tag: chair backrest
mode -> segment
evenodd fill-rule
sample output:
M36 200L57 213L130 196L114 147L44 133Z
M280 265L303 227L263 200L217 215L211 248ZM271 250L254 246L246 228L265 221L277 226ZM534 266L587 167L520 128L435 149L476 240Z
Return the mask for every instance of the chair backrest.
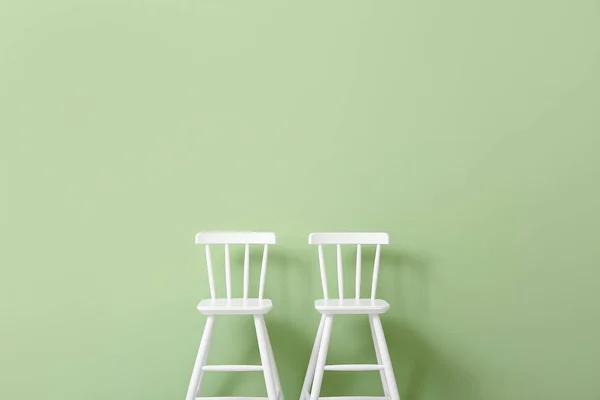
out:
M232 286L231 279L230 250L230 245L244 245L244 262L243 285L243 298L248 298L249 286L250 252L250 245L263 245L263 249L259 287L259 298L262 299L263 295L267 265L268 245L276 243L276 237L274 233L266 232L199 232L195 237L196 244L205 244L206 261L211 299L216 299L213 268L211 254L210 245L224 245L225 267L226 293L227 299L231 299Z
M309 235L309 244L318 245L318 255L323 293L324 298L328 299L326 271L323 252L323 245L336 245L337 255L337 270L338 294L340 299L344 299L343 284L342 254L341 245L357 245L356 264L355 291L355 298L359 300L360 296L362 258L362 245L376 245L373 274L371 285L371 299L375 299L380 260L381 245L385 244L389 244L389 237L387 233L361 233L339 232L337 233L313 233Z

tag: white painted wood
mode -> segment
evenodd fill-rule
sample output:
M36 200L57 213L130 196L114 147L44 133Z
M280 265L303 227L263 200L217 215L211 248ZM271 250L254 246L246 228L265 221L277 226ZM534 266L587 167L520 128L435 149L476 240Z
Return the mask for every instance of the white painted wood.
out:
M349 232L335 232L331 233L312 233L309 237L309 244L313 244L317 245L322 244L369 244L373 245L378 244L389 244L389 237L387 233L375 232L371 233Z
M275 237L274 233L254 232L201 232L196 235L196 243L205 245L209 285L211 298L200 301L197 308L201 313L207 315L207 320L185 400L239 400L243 399L266 400L283 400L283 396L273 353L264 321L263 316L272 309L272 300L263 298L267 267L268 244L275 244ZM205 365L211 340L214 323L216 316L224 314L237 315L253 315L257 332L258 343L261 356L261 365ZM252 398L244 397L199 397L203 374L208 371L223 372L242 372L263 371L267 388L268 397L263 398L259 397ZM226 298L220 298L216 297L216 291L210 245L224 245L225 267L225 284ZM244 245L243 277L242 290L243 298L234 298L231 268L231 245ZM258 298L249 298L250 245L264 245L261 267Z
M310 400L318 400L320 393L324 372L332 328L333 316L331 315L326 315L324 323L323 332L320 344L317 360L310 396Z
M196 244L276 244L276 239L275 234L270 232L199 232L195 237Z
M263 365L207 365L202 368L203 371L226 372L236 372L257 371L263 371Z
M250 248L249 244L245 244L244 249L244 271L243 292L243 298L246 299L248 298L249 284L249 275L250 253Z
M209 287L212 300L216 298L215 291L215 287L213 269L210 249L209 244L205 245L205 249L207 268L208 277L209 283Z
M376 355L377 362L379 365L383 365L382 362L378 344L372 319L369 317L369 323L372 335L372 338ZM385 396L389 396L389 392L387 382L385 377L385 373L382 368L380 371L380 377Z
M311 389L312 382L314 377L319 349L322 339L323 331L324 327L325 315L323 314L320 321L313 347L310 358L302 389L302 393L304 397L309 397L308 391Z
M226 288L226 293L227 299L231 299L231 275L230 258L229 245L225 243L224 247L225 255L225 266Z
M206 363L210 346L210 344L214 327L215 317L209 316L206 321L205 326L196 359L193 369L191 378L186 397L186 400L194 400L200 389L202 378L203 367Z
M360 298L361 281L362 277L361 269L362 263L362 249L361 244L357 244L356 266L355 291L355 298L358 299Z
M263 319L262 321L267 344L268 346L269 357L271 362L272 372L273 378L278 396L278 398L282 398L283 394L276 363L268 331L265 324Z
M383 369L383 365L373 364L341 364L337 365L325 365L325 371L374 371Z
M205 299L200 302L197 307L198 311L206 315L231 314L243 315L244 314L265 314L272 309L272 303L270 299L243 299L236 298L232 299Z
M324 299L315 300L315 307L322 315L299 400L400 400L391 362L379 316L389 310L389 304L384 300L375 298L378 279L381 254L381 245L390 243L387 233L353 233L339 232L337 233L314 233L309 236L309 243L318 245L319 263L324 294ZM377 364L360 364L326 365L326 359L329 345L333 316L339 314L360 314L368 316L377 360ZM330 371L379 371L384 391L386 397L356 396L326 397L319 397L325 370ZM356 269L354 298L348 299L344 298L341 245L356 245ZM336 245L336 251L338 290L338 298L328 298L326 289L327 285L325 264L323 254L323 245ZM364 245L375 245L375 255L373 277L371 284L370 298L361 298L362 270L362 253ZM312 380L312 385L309 391L309 385Z
M318 254L322 285L323 295L326 300L329 297L328 294L326 270L324 259L323 249L322 245L318 245Z
M240 244L244 245L244 269L242 287L242 297L249 300L250 286L249 287L250 275L250 249L251 245L263 245L263 254L258 292L259 292L258 299L264 298L264 288L266 279L268 246L270 244L275 243L275 234L267 232L201 232L196 235L196 243L205 244L206 250L206 258L209 284L211 299L215 300L219 300L216 295L216 288L214 280L214 269L211 256L211 250L210 245L224 245L225 267L225 290L226 294L225 298L231 300L236 300L233 295L233 288L240 283L233 284L231 270L231 245L235 245ZM223 303L217 302L215 312L223 313ZM208 311L205 306L208 304L203 304L203 312ZM248 303L253 307L252 303Z
M268 249L268 244L264 245L262 260L261 270L260 274L259 291L259 299L262 299L263 297L265 281L267 267Z
M374 300L370 299L322 299L315 301L315 308L320 312L324 314L381 314L386 312L390 306L385 300L377 299Z
M341 245L337 244L339 245L336 245L337 266L338 280L338 294L340 299L344 299L343 290L343 271L342 258Z
M375 299L375 294L377 291L377 282L379 279L379 261L381 257L381 245L377 245L377 247L375 247L375 264L373 267L373 279L371 282L371 299Z
M375 332L375 336L380 354L381 360L384 367L384 371L387 385L387 391L391 400L400 400L399 394L388 349L385 337L379 315L369 315Z
M344 299L344 291L342 251L342 244L354 244L357 246L355 275L355 299L361 299L360 295L362 279L362 253L363 245L375 245L375 256L373 274L371 285L371 299L375 300L377 284L378 284L379 271L381 248L381 244L390 242L387 233L357 233L339 232L337 233L313 233L309 235L309 244L317 244L318 248L319 264L321 275L321 279L324 295L324 299L328 299L327 286L326 271L323 245L336 245L336 251L337 280L338 288L338 299Z
M274 381L274 375L268 348L269 346L266 332L266 328L263 317L255 314L254 318L257 335L260 356L262 364L264 368L264 373L265 383L269 400L278 400L278 394L276 389L276 385Z

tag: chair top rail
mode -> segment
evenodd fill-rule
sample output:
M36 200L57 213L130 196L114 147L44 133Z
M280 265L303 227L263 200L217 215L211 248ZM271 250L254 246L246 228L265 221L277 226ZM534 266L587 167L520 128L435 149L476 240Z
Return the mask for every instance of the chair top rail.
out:
M276 238L275 233L269 232L198 232L195 237L195 243L198 244L276 244Z
M375 232L333 232L329 233L311 233L309 236L309 244L317 245L334 244L364 244L366 245L389 244L389 236L387 233Z

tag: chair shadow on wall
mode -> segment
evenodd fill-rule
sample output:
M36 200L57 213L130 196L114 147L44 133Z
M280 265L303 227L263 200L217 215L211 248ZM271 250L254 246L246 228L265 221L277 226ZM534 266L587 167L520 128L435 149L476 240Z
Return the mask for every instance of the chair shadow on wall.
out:
M381 318L383 325L400 395L403 400L421 400L435 398L470 400L480 399L475 392L475 387L470 374L466 370L447 358L420 332L407 323L399 322L385 316ZM384 395L378 376L360 382L361 377L348 373L331 373L324 378L322 389L322 395L339 395L340 389L344 390L345 395L353 394L358 395ZM361 362L374 363L375 359L370 330L365 316L364 320L356 320L351 326L356 354L362 356ZM337 356L334 350L336 342L332 342L328 363L335 364L349 361L348 355ZM370 393L363 392L368 389Z
M422 400L442 395L445 399L478 400L475 384L467 371L445 355L406 317L419 315L421 320L426 319L429 310L428 289L430 261L424 256L387 246L382 251L377 297L387 300L391 306L390 311L382 315L382 321L400 393L402 400ZM268 330L285 396L288 400L299 398L320 315L314 310L313 301L321 296L318 274L311 273L310 268L319 269L315 259L292 255L287 251L270 249L266 291L267 297L273 299L274 310L266 316ZM345 327L352 332L348 340L353 342L352 354L340 354L335 345L345 345L335 340L336 321L327 363L332 364L352 362L374 362L375 356L368 320L364 317L353 321ZM347 394L366 395L365 389L377 391L374 395L383 395L379 379L360 379L370 373L354 373L326 372L321 391L322 396ZM258 354L253 322L249 317L238 330L240 340L236 345L243 349L238 361L249 364L258 363ZM225 374L220 381L215 395L225 396L230 394L247 379L237 374ZM288 307L302 307L302 312L314 313L310 327L300 326L289 322ZM299 301L286 287L297 284L298 277L303 277L302 282L310 299L304 298L299 306ZM364 274L372 273L374 252L365 248L361 256ZM344 269L346 279L353 280L353 267L346 262ZM260 255L251 255L251 266L260 263ZM238 261L243 259L243 255L239 255ZM269 285L269 281L280 283ZM342 320L343 315L336 318ZM280 313L275 310L285 310Z
M403 400L421 400L427 398L437 398L469 400L479 399L476 393L476 388L471 374L454 360L450 360L419 328L415 321L426 321L429 314L429 281L431 260L426 256L386 245L381 254L380 280L376 297L387 300L390 304L390 310L381 316L382 322L400 393ZM373 352L370 330L367 323L356 324L355 332L366 352ZM367 253L362 265L367 262L372 255Z
M388 301L391 305L390 310L381 317L392 362L400 394L403 400L423 400L427 398L437 398L469 400L480 399L475 392L476 388L470 374L454 360L449 360L433 342L410 321L426 321L429 311L429 287L430 261L428 257L391 246L386 246L382 249L377 293L377 297ZM366 316L352 316L352 322L345 326L345 330L353 333L346 338L353 343L340 343L335 339L336 321L327 359L327 364L357 363L376 363L371 331ZM378 374L368 377L368 373L351 373L331 372L325 374L321 391L321 396L352 395L384 395ZM362 252L363 284L362 297L369 297L370 283L373 271L374 248L365 247ZM345 281L354 279L354 266L346 262L344 266ZM299 355L303 360L302 364L306 369L312 341L304 354ZM351 347L351 353L336 351L336 345ZM352 254L347 254L351 259L356 256L355 250ZM353 293L348 291L349 287L345 285L345 293ZM335 318L339 320L347 316L342 315ZM375 393L364 393L365 389Z

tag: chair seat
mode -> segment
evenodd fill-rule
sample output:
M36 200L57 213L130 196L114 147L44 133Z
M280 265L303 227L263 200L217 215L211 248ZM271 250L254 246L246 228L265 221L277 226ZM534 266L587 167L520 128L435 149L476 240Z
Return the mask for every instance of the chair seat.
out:
M315 302L315 308L323 314L381 314L386 312L390 306L386 301L378 299L321 299L316 301Z
M265 299L249 298L247 299L237 298L231 299L207 299L203 300L198 304L197 308L201 313L206 315L229 314L266 314L272 309L272 303L270 299Z

